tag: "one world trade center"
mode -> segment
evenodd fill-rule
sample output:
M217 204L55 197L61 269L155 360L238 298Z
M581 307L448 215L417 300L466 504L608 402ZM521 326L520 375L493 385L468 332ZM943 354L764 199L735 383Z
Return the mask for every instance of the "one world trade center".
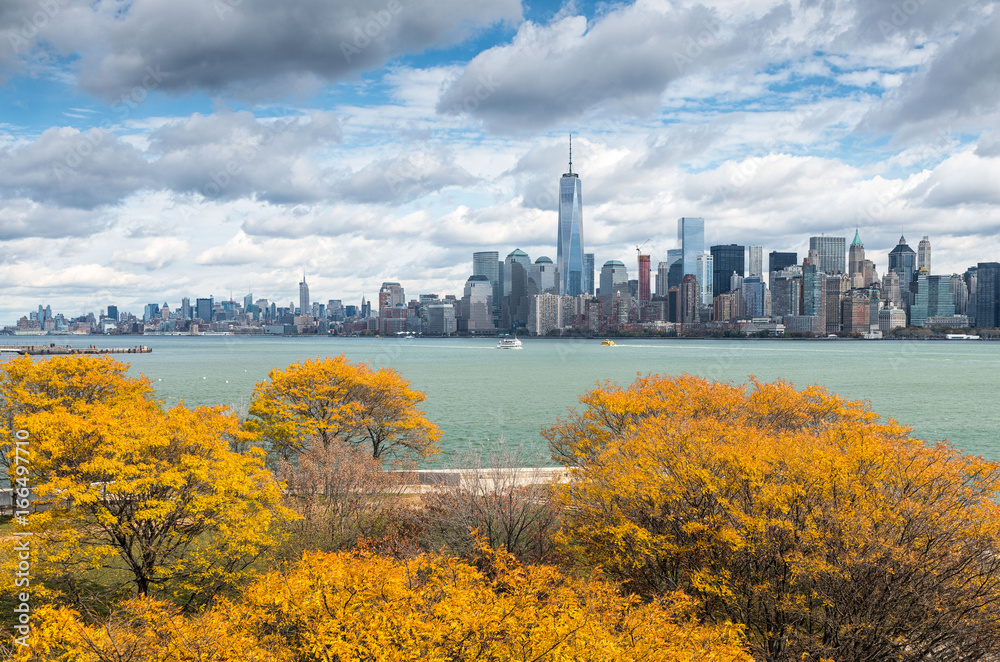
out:
M582 211L581 184L578 174L572 171L572 148L570 135L569 162L569 172L563 174L560 180L558 219L557 264L560 294L576 296L585 292L584 272L584 245L582 225Z

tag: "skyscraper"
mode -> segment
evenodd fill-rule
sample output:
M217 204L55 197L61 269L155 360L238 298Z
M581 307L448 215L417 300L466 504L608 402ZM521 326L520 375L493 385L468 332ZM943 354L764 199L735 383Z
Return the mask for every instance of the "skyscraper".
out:
M581 184L578 174L572 172L572 152L570 135L569 172L562 175L560 182L559 205L558 209L557 268L560 282L559 293L576 296L584 292L585 287L584 268L584 243L582 225L582 197Z
M918 244L917 269L926 269L929 274L931 271L931 245L928 236L924 236Z
M901 236L898 245L891 250L889 254L889 270L898 274L900 287L903 294L903 298L907 299L909 290L909 286L912 281L917 270L916 254L906 243L905 236Z
M299 285L299 309L301 315L308 315L310 307L309 290L304 273L303 278Z
M604 315L610 315L612 311L612 306L616 296L620 295L624 298L629 297L628 284L628 275L625 265L619 260L610 260L603 265L600 277L600 299L603 305Z
M713 261L713 280L712 293L713 297L730 290L731 277L734 271L741 277L745 276L745 246L735 244L711 246L710 251Z
M751 245L749 248L749 277L763 277L762 269L763 265L763 247L758 245Z
M638 299L641 305L651 299L650 284L650 255L640 255L638 257L638 266L639 270L638 279Z
M797 253L793 252L783 252L773 251L769 253L768 272L780 271L789 266L797 264Z
M714 285L713 256L710 254L701 254L696 257L696 271L695 275L698 283L699 297L699 305L708 306L712 305Z
M595 281L595 255L592 253L584 253L584 293L592 295L594 294Z
M696 269L696 260L698 255L704 254L704 218L681 217L678 221L678 241L681 247L682 255L682 275L691 274L697 276Z
M485 251L473 253L473 276L485 276L492 286L491 305L492 305L491 314L495 321L499 319L500 311L500 304L502 297L502 281L500 274L499 251Z
M977 264L976 281L976 325L985 328L997 328L1000 324L1000 263L995 262Z
M846 273L845 263L846 243L846 238L840 237L815 236L810 238L810 250L817 250L819 255L819 269L825 273Z

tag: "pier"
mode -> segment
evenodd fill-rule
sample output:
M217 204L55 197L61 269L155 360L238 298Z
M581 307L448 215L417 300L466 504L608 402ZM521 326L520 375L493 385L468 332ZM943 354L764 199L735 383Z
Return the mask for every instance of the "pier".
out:
M144 345L130 347L110 348L99 348L95 345L83 347L76 347L68 345L57 345L52 343L47 345L14 345L0 346L0 353L14 353L22 355L90 355L113 354L125 354L148 353L152 352L152 348Z

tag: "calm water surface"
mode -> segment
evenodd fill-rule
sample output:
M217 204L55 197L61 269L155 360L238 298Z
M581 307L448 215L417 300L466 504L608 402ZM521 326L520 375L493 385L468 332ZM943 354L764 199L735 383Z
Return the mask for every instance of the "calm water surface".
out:
M235 404L248 401L255 384L267 377L267 372L310 357L345 354L350 361L366 361L376 367L392 367L428 396L422 407L444 433L439 464L446 467L462 453L497 443L500 439L545 453L539 430L578 405L578 397L606 378L625 385L641 373L688 374L741 383L751 374L763 381L786 379L801 387L816 383L850 399L868 399L874 411L911 426L914 436L930 440L949 439L956 447L1000 461L1000 408L995 392L1000 376L1000 343L978 342L788 340L716 341L678 340L618 340L615 347L601 347L598 340L523 340L523 350L497 350L496 339L431 339L299 338L224 336L176 337L162 336L102 337L50 338L58 344L129 347L141 343L153 347L153 353L115 356L131 363L132 374L144 374L152 380L159 398L169 405Z

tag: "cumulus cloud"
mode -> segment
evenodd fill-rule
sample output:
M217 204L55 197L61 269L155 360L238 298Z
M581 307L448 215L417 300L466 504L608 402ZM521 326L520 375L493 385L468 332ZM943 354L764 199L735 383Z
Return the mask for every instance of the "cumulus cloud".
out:
M86 237L103 230L110 224L107 217L98 212L61 207L43 204L24 198L0 199L0 242L30 237L51 238L74 237Z
M956 39L931 61L927 67L905 80L895 92L887 97L885 103L869 112L861 124L862 128L891 132L910 125L926 128L928 121L934 121L933 127L953 123L956 130L982 124L982 119L996 116L996 108L1000 100L1000 69L996 66L1000 59L1000 17L965 26Z
M113 204L143 188L152 185L149 166L142 153L113 134L100 128L94 128L85 132L70 127L54 127L46 130L34 141L0 148L0 191L11 195L28 197L39 202L50 202L63 206L88 210L104 205Z
M661 0L641 0L635 4L610 11L589 25L584 16L565 16L548 25L524 22L510 45L497 46L478 54L443 92L438 103L438 112L454 114L468 113L501 130L521 131L557 123L602 105L641 115L649 115L657 106L661 94L672 80L727 60L743 49L741 37L720 20L717 13L700 5L680 10Z
M90 92L112 100L140 84L171 92L202 91L237 94L245 97L278 96L307 89L316 81L338 81L384 64L393 57L464 40L479 29L500 22L520 19L520 4L515 0L468 1L464 0L289 0L278 3L271 0L134 0L124 5L116 2L76 3L78 10L52 30L51 38L62 52L77 52L80 84Z
M412 201L450 186L467 186L475 183L476 178L463 168L452 163L453 157L448 151L440 148L428 151L416 149L390 158L375 161L347 177L337 185L340 196L345 201L362 203L381 202L399 203Z
M150 239L142 248L135 250L117 251L113 259L142 267L149 271L161 269L186 257L190 246L186 240L168 237Z

